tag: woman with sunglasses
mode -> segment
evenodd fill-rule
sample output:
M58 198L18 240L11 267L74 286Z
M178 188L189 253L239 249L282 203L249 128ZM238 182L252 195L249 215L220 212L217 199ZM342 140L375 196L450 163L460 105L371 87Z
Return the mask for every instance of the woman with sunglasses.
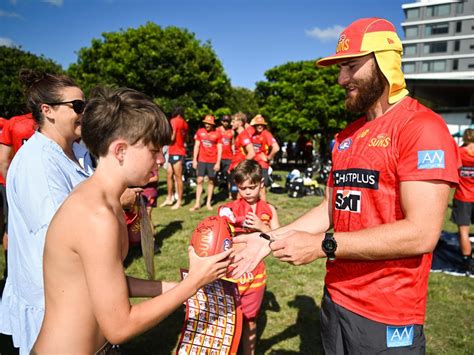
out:
M44 296L42 263L45 235L50 222L57 209L76 185L91 175L93 170L91 158L87 150L76 142L81 136L81 122L85 104L83 92L71 79L63 75L55 75L40 73L29 70L21 70L20 79L27 89L27 105L38 125L39 129L22 147L15 156L9 168L7 179L7 196L10 209L9 216L9 239L8 262L9 272L0 307L0 332L12 335L14 346L20 348L20 354L28 354L39 332L44 314Z

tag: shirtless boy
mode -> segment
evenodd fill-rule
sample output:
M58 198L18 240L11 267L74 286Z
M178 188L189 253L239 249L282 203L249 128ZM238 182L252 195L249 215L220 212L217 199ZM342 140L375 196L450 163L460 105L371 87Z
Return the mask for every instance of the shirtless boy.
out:
M154 326L176 309L202 286L224 276L230 261L228 257L230 251L206 258L199 258L191 247L188 251L190 263L188 277L179 284L135 279L125 275L122 264L128 250L127 232L120 197L127 186L141 186L147 182L158 159L162 158L162 146L169 143L171 132L169 124L161 110L145 95L130 89L117 89L113 91L99 90L86 108L82 122L82 137L91 153L98 158L98 166L92 177L76 187L54 216L47 233L44 251L45 317L37 340L32 350L34 354L58 354L75 353L80 354L107 353L110 343L117 344L124 342ZM129 296L154 297L139 304L133 305L129 304Z

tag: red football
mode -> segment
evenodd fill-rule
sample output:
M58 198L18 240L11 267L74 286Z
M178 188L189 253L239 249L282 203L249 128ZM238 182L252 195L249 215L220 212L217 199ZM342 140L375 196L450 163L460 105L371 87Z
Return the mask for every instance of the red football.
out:
M210 256L222 252L231 248L232 244L231 230L225 218L218 216L211 216L202 220L195 229L192 235L190 243L194 248L197 255L202 256Z

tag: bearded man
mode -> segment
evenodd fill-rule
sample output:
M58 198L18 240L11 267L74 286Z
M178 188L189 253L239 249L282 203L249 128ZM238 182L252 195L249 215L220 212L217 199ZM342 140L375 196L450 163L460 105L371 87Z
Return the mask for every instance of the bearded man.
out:
M324 293L321 306L321 332L325 354L425 353L424 323L428 281L433 250L439 238L448 202L450 188L458 182L457 172L459 158L455 144L442 118L415 100L409 97L401 67L402 44L393 25L388 20L377 18L364 18L354 22L342 32L334 55L318 60L318 66L339 65L338 83L346 90L346 107L349 111L365 114L337 135L333 153L333 169L328 182L326 198L321 204L293 222L260 238L251 235L236 237L234 242L245 242L248 246L234 258L238 263L233 276L253 267L256 261L272 252L279 260L296 265L306 264L321 258L327 258Z

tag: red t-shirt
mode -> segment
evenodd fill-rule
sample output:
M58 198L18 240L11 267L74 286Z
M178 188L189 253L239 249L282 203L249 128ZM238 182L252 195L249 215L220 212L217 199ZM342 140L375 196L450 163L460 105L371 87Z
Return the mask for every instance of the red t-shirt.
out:
M261 134L254 134L252 137L252 141L256 155L254 159L256 161L265 169L269 169L268 155L270 151L270 148L276 141L272 134L268 130L264 130Z
M461 168L459 170L459 184L455 192L454 197L455 199L466 202L474 202L474 149L469 149L466 147L460 147L459 150L461 158L462 164Z
M31 113L23 115L17 116L12 117L4 126L2 133L0 136L0 143L9 146L13 148L14 155L26 141L32 136L36 129L37 125Z
M221 144L221 137L220 133L216 130L211 131L207 132L205 128L199 128L194 137L194 141L199 141L200 143L198 158L198 162L211 163L217 163L217 144Z
M232 128L226 130L223 126L221 126L216 129L220 132L221 136L222 150L222 159L224 160L228 160L232 159L233 153L232 146L232 142L234 134L234 132Z
M235 140L234 145L234 154L233 154L231 163L229 168L229 172L233 170L239 163L245 160L247 152L246 151L245 147L250 144L252 144L251 137L246 130L243 130L242 132L238 134Z
M2 117L0 117L0 138L2 133L4 125L7 124L8 120ZM1 173L0 174L0 185L5 185L5 179Z
M333 168L328 184L333 190L331 205L334 230L338 232L356 231L383 224L393 223L404 218L400 200L400 181L442 180L455 185L458 181L459 158L456 145L442 118L413 99L407 97L384 115L372 121L366 121L365 116L351 124L338 135L333 152ZM419 256L390 260L367 261L342 259L327 262L326 286L333 301L355 313L375 321L395 325L424 324L428 278L433 254L424 254Z
M187 135L188 129L188 124L181 116L177 116L170 119L170 123L175 134L175 139L173 143L169 147L169 151L168 151L170 155L186 155L185 140Z

